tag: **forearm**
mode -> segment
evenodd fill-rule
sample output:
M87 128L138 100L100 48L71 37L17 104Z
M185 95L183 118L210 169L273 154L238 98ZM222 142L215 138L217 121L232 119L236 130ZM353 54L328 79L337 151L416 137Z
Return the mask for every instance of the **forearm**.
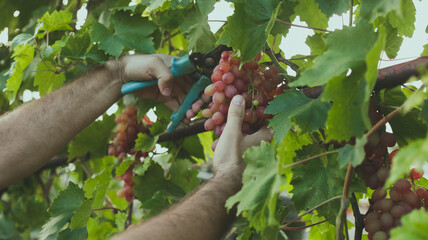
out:
M218 240L225 234L234 219L233 214L227 214L225 206L226 200L240 189L241 185L239 176L233 179L229 176L225 178L218 176L213 179L199 189L193 194L185 199L179 204L145 223L123 233L115 238L115 240L136 239L155 240L159 239L170 240L212 239Z
M112 67L103 66L96 69L70 84L38 100L26 104L0 118L0 189L1 189L34 172L46 163L54 155L64 147L75 135L86 127L121 97L120 89L121 83L119 73Z

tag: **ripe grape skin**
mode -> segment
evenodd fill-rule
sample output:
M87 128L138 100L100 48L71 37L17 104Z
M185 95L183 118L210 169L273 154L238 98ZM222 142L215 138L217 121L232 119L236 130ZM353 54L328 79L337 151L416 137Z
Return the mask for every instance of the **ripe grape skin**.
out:
M388 235L383 231L380 231L376 232L373 236L373 240L384 240L388 239Z
M383 212L380 217L380 221L383 228L386 229L390 229L393 225L393 219L392 215L388 212Z
M204 109L203 111L202 109L201 115L206 118L210 118L212 115L212 113L210 109Z
M229 72L226 72L224 75L223 73L222 80L225 84L231 84L235 79L235 75L234 77L233 73Z
M212 118L211 118L214 124L217 125L222 124L225 118L224 119L224 115L220 112L217 112L213 114Z
M225 89L226 85L223 81L219 81L214 83L214 87L217 92L221 92Z
M398 179L396 183L394 185L394 189L401 193L404 193L411 189L411 183L405 179Z
M210 118L206 120L204 124L204 126L205 130L210 131L208 130L213 130L215 126L214 122L213 122L212 118Z
M217 104L221 104L225 101L226 97L224 93L222 92L215 92L213 96L213 102Z
M215 83L222 80L223 75L222 71L213 71L213 74L211 75L211 79L213 83Z
M372 233L376 232L380 230L382 226L381 227L381 222L379 220L375 219L374 220L368 221L366 225L365 226L365 230L370 233Z
M224 90L224 92L226 96L228 99L232 99L234 96L238 94L238 92L236 88L234 87L236 86L231 85L227 85Z
M387 194L387 193L383 188L379 188L375 190L372 195L372 200L375 202L385 198Z
M216 91L214 87L214 84L211 84L209 85L205 88L204 93L206 96L212 97L213 95Z
M399 218L403 215L404 215L405 211L403 207L399 205L395 205L391 210L390 212L394 219L398 219Z

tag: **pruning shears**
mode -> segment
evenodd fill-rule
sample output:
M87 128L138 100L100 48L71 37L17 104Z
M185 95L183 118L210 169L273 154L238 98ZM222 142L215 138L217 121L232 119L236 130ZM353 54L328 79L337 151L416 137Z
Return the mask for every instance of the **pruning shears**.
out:
M190 76L197 81L192 86L185 98L178 111L174 112L171 116L171 122L167 129L170 133L175 130L184 118L187 110L189 110L194 102L198 99L200 95L208 85L212 83L210 77L214 68L218 63L221 57L221 52L230 50L232 49L224 45L220 45L206 53L194 52L179 58L172 58L172 65L170 69L174 77L179 77L190 74ZM158 79L153 79L153 80L141 82L129 82L123 85L121 89L122 94L127 94L152 86L157 85Z

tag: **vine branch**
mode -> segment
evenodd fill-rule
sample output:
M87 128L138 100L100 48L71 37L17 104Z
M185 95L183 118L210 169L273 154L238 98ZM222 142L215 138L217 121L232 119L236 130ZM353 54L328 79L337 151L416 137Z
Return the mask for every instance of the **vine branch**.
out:
M311 27L300 25L294 24L287 22L284 21L279 19L276 19L276 22L278 22L282 24L291 26L296 27L309 29L314 30L322 31L327 32L332 32L329 30L319 28Z
M314 159L332 154L338 153L340 151L338 150L335 150L331 151L323 153L313 156L310 157L303 160L299 161L283 166L283 170L284 169L296 166L297 165L299 165Z

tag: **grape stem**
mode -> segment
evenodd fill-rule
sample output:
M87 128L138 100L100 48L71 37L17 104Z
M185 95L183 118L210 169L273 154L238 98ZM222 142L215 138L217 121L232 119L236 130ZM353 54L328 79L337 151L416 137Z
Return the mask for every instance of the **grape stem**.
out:
M281 226L281 228L285 228L289 226L291 224L296 222L304 216L310 213L320 207L334 200L339 199L343 196L340 195L338 196L336 196L325 201L312 208L308 210L302 214L298 216L292 220L286 223L285 225Z
M292 26L295 27L310 29L315 30L327 32L332 32L329 30L319 28L311 27L300 25L294 24L287 22L284 21L279 19L276 19L276 22L286 25Z
M117 208L111 207L103 207L105 208L91 209L91 211L96 211L109 210L113 210L117 212L123 212L125 211Z
M325 220L312 224L304 226L296 227L284 227L281 229L285 230L292 231L304 229L309 228L313 226L321 224L327 221L328 220Z
M364 227L364 217L361 213L358 204L355 194L356 193L352 193L352 196L350 200L351 202L352 207L355 220L355 235L354 240L361 240L362 238L362 234Z
M291 164L285 165L282 168L284 169L296 166L297 165L299 165L309 161L315 159L328 155L337 153L340 151L338 150L332 150L334 151L330 151L313 156L310 157L300 161L295 162Z

